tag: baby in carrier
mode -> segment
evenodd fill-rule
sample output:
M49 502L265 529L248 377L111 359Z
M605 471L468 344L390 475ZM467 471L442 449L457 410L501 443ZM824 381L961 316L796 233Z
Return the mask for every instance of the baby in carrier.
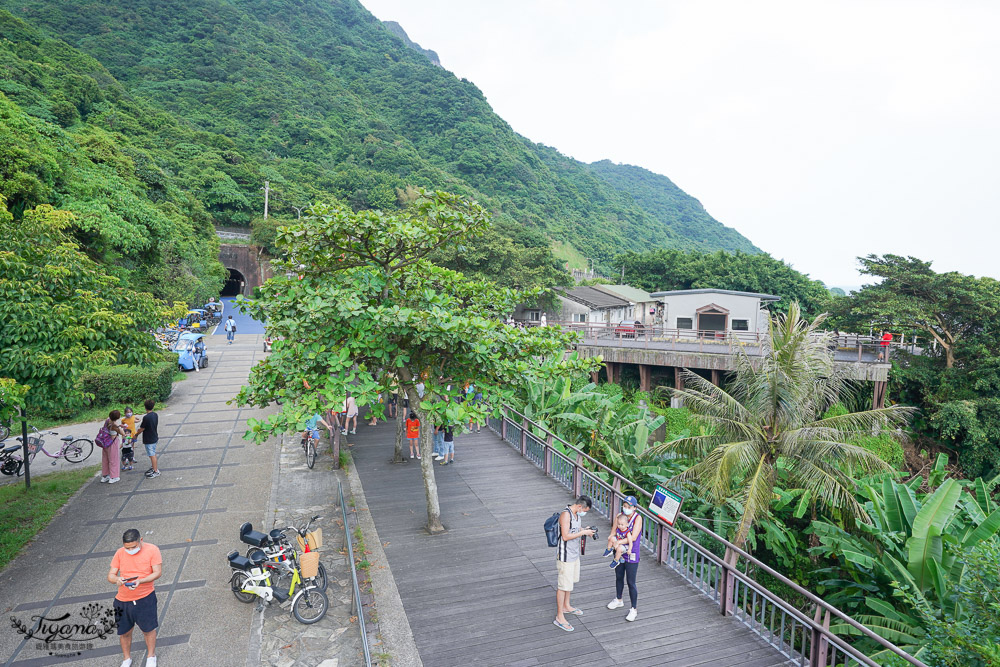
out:
M613 535L608 536L608 544L603 556L614 554L610 567L614 568L620 563L627 563L626 553L631 549L632 541L628 518L623 514L618 514L616 521L616 528Z
M133 411L130 407L126 407L124 416L122 420L122 425L125 432L125 436L122 441L121 458L121 470L133 470L134 464L133 434L135 430L135 417Z

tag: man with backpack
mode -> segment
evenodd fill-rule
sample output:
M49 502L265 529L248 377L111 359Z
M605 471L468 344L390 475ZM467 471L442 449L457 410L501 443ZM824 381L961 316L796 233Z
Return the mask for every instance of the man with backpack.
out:
M594 536L594 529L582 528L581 521L592 506L592 500L587 495L581 495L558 514L557 558L556 563L558 576L557 583L557 613L553 624L568 633L574 630L565 617L567 613L582 616L584 611L571 606L570 597L575 583L579 581L580 573L581 538ZM550 524L546 521L546 528L548 533Z
M237 328L231 314L226 321L224 326L224 330L226 333L227 341L230 346L233 342L235 333Z

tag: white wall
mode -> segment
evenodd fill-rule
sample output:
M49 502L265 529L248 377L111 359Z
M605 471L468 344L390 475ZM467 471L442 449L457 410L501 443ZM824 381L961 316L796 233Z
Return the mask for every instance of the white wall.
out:
M764 314L760 313L762 306L758 298L719 293L700 293L663 296L659 298L665 305L664 329L677 329L677 318L692 318L692 328L697 328L697 309L713 304L729 310L729 319L728 330L732 331L732 322L735 318L748 320L748 332L767 331L767 323Z

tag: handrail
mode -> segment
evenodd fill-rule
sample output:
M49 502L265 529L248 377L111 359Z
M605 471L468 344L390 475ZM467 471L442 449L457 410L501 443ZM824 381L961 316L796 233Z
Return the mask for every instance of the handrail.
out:
M823 641L839 646L845 653L857 653L872 665L877 665L829 630L819 619L813 619L754 580L729 563L658 518L639 507L641 514L712 562L725 573L726 583L720 601L724 614L732 610L727 608L729 604L728 580L732 577L757 589L774 604L778 604ZM549 468L549 449L575 466L589 473L581 463L589 462L599 470L610 474L614 482L610 485L598 479L593 480L612 494L612 507L624 497L621 486L626 485L649 499L653 495L640 486L598 461L547 428L535 422L511 406L503 406L501 427L504 438L507 422L525 431L529 426L545 434L545 441L539 441L537 436L531 436L544 447L545 474L551 474ZM927 667L924 663L883 638L849 616L797 584L745 551L683 513L679 513L678 518L725 548L728 554L736 554L747 562L762 570L828 614L837 617L879 645L917 667ZM576 455L576 462L558 452L550 444L556 441ZM527 453L522 439L522 457ZM509 415L515 415L521 423L513 421Z
M353 542L351 537L343 491L342 484L338 479L338 486L343 519L348 559L350 563L353 586L353 605L358 619L366 667L372 666L363 608L354 557Z

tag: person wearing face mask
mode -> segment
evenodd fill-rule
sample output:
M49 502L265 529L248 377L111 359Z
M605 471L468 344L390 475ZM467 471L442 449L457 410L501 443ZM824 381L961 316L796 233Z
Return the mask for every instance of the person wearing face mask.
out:
M113 605L118 618L117 629L123 654L122 667L132 667L131 652L133 626L138 625L143 634L147 652L146 667L156 667L155 652L157 621L157 603L153 582L162 575L162 559L158 547L143 541L137 528L130 528L123 533L123 545L113 556L107 581L119 587Z
M588 536L593 537L594 531L588 528L582 528L581 521L593 504L587 495L581 495L564 509L559 516L560 538L557 548L557 612L554 624L562 630L569 632L574 630L565 617L566 613L582 616L583 611L570 605L570 597L576 583L580 578L581 538Z
M637 606L638 592L636 584L636 579L639 563L643 523L643 518L637 510L637 499L630 494L623 499L621 516L626 519L628 535L631 545L615 568L616 582L616 598L608 604L607 608L613 610L624 606L623 599L624 585L627 579L631 607L626 617L626 621L634 621L637 616Z

